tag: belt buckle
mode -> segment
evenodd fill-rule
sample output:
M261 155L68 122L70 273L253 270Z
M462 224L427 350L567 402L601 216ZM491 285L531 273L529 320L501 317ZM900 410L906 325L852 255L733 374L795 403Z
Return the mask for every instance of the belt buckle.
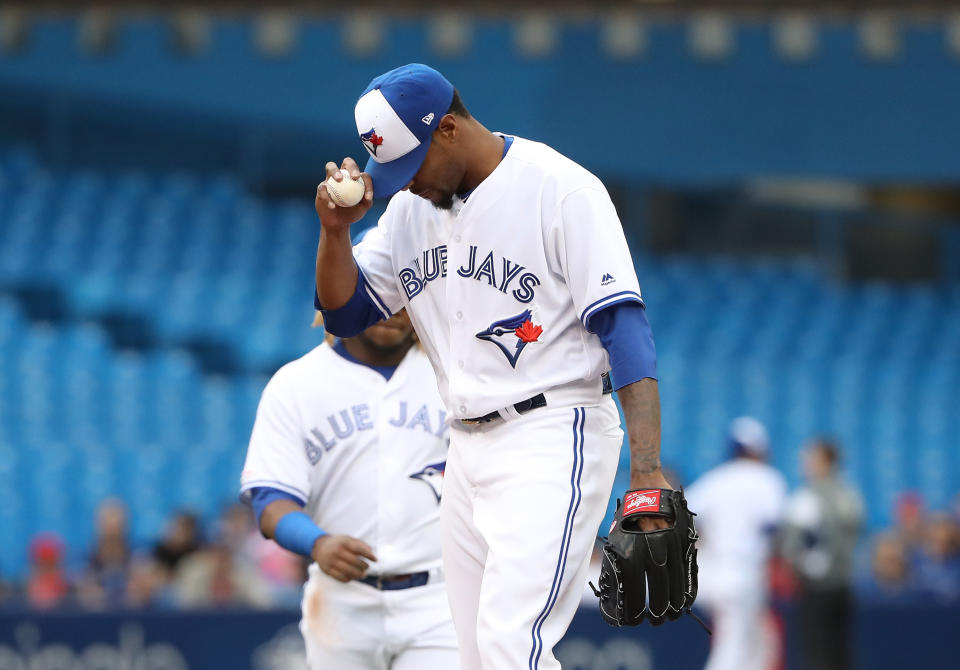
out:
M480 425L482 422L478 420L474 419L461 419L460 422L465 425Z

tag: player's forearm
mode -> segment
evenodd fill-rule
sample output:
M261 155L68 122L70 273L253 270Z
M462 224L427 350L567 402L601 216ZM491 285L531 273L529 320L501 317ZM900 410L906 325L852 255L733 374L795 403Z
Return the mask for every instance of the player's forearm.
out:
M354 294L358 279L358 270L353 257L349 228L330 231L322 229L318 246L316 261L316 280L317 296L324 309L333 310L343 307Z
M665 481L661 470L660 455L661 428L660 421L660 406L657 380L645 378L621 388L617 392L622 407L629 441L631 458L631 488L656 487L669 488Z
M276 527L279 521L287 514L302 511L302 507L291 501L287 500L276 500L265 507L259 519L260 530L264 536L269 539L274 539Z

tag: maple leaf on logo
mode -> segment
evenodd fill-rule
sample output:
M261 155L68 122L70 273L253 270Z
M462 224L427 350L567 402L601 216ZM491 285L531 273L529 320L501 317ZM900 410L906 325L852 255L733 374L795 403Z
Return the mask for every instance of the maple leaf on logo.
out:
M376 147L380 146L383 142L383 138L375 133L373 133L369 140L372 145Z
M523 342L527 343L537 341L543 330L541 326L535 325L528 319L519 327L515 331L516 336Z

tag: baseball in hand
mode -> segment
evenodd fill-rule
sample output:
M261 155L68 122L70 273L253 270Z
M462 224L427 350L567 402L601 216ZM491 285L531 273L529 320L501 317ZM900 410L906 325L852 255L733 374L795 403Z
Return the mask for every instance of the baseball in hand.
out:
M351 207L357 205L362 199L365 193L365 186L362 179L353 179L343 172L344 177L342 181L336 181L333 176L329 177L326 182L327 191L332 201L337 205L341 207Z

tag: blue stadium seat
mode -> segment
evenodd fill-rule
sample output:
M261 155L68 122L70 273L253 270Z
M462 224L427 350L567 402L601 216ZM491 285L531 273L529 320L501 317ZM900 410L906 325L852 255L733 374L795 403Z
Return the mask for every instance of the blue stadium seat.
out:
M14 496L0 510L0 569L18 574L25 566L21 538L43 529L57 530L81 547L89 546L93 510L102 498L118 494L131 502L135 537L144 542L154 537L170 511L189 506L210 517L235 495L247 439L268 373L319 344L323 331L310 329L316 218L309 203L269 202L250 196L231 177L173 173L67 171L53 174L27 150L0 152L0 287L41 284L61 291L67 311L61 323L30 323L17 299L0 293L0 484ZM871 525L887 523L893 497L905 488L922 489L932 505L944 505L960 485L960 419L955 408L960 386L960 287L833 284L804 262L642 255L635 260L657 340L662 403L664 458L687 482L726 456L725 427L735 416L749 412L767 423L773 442L773 460L795 484L800 475L798 451L813 434L831 433L843 441L847 473L877 503L870 506ZM118 350L101 320L109 314L141 321L157 350ZM208 375L190 349L198 343L230 352L239 371L223 376ZM629 485L625 447L616 491Z

